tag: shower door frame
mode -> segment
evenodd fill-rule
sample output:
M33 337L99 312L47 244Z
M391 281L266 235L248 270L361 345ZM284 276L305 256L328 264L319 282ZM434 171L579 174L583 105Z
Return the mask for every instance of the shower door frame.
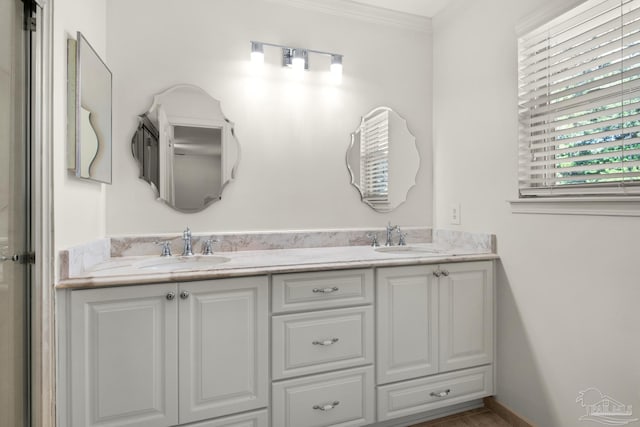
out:
M32 427L56 427L55 407L56 385L55 356L56 352L54 307L55 301L55 267L53 215L53 110L52 106L53 88L53 0L21 0L31 6L35 25L31 32L31 141L31 246L35 254L35 261L32 267L31 278L30 361L30 415Z

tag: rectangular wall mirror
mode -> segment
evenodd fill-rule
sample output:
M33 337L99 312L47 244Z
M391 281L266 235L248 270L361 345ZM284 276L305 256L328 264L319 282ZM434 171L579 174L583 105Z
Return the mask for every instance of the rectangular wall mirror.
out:
M79 31L76 40L68 39L67 136L68 168L76 177L111 184L112 177L112 74L106 65Z

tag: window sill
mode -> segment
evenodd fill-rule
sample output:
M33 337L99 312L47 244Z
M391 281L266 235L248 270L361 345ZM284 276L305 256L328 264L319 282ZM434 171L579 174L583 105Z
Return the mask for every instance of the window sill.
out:
M508 201L511 206L512 213L517 214L540 214L563 215L584 215L609 216L640 217L640 196L627 196L623 197L564 197L542 198L527 198Z

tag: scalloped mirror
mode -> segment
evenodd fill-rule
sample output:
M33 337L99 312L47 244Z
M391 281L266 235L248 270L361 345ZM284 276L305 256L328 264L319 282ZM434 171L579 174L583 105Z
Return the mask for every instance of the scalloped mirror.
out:
M198 212L221 199L224 188L234 178L239 158L239 144L236 138L232 122L225 117L220 107L220 102L198 87L190 85L177 85L155 96L152 104L147 112L138 117L139 125L132 139L132 153L139 166L139 177L149 183L158 198L177 210L184 212Z
M356 187L360 194L362 202L379 212L390 212L406 200L409 191L416 183L416 178L420 164L420 160L414 135L409 131L406 120L390 108L386 107L377 107L363 117L358 128L351 135L351 141L346 157L348 170L351 176L351 184Z

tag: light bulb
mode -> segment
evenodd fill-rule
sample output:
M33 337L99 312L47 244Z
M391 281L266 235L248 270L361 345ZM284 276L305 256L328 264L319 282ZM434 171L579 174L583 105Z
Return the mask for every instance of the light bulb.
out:
M263 44L258 42L251 42L251 62L256 65L265 63L264 62L264 51Z
M292 68L297 72L304 71L305 67L305 51L302 49L293 49L292 62Z
M332 55L331 58L331 63L330 70L332 74L336 77L340 77L342 74L342 56L340 55Z
M342 55L335 55L331 54L330 77L330 81L336 84L340 84L342 81L342 73L343 69L342 62Z

